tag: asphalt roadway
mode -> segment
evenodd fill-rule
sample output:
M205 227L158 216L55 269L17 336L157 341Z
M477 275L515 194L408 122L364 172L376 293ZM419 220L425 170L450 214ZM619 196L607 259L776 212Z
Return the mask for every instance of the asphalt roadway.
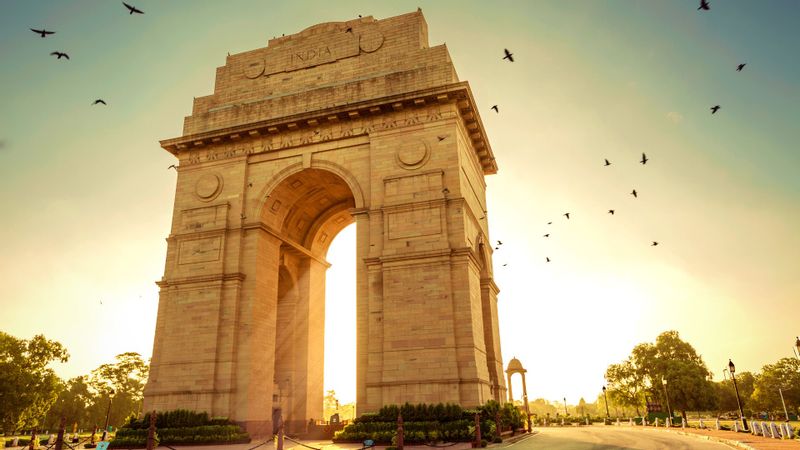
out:
M686 436L653 430L638 430L615 427L567 427L539 428L537 434L507 446L498 446L497 449L516 450L536 450L540 449L555 450L602 450L621 449L654 450L668 449L673 450L720 450L733 448L725 444L703 440L696 437Z

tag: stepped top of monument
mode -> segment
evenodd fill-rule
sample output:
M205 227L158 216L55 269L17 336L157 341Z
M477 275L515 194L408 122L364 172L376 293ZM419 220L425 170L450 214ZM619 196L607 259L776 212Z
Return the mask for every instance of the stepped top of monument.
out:
M445 45L429 47L426 22L420 10L379 21L370 16L344 22L331 22L314 25L298 33L271 39L266 47L228 56L225 65L217 69L213 95L195 98L191 115L185 119L184 134L189 135L242 124L338 106L364 100L454 83L458 79Z
M420 106L457 101L459 115L468 129L469 137L485 173L496 173L497 166L468 84L460 81L445 45L429 47L427 25L420 9L411 13L379 20L369 16L343 22L329 22L311 26L297 33L271 39L266 47L227 56L225 65L217 68L213 94L195 98L191 115L185 118L182 136L161 141L161 146L176 155L183 150L196 150L209 145L224 145L269 134L316 129L308 138L297 137L299 143L319 138L319 126L340 121L351 121Z

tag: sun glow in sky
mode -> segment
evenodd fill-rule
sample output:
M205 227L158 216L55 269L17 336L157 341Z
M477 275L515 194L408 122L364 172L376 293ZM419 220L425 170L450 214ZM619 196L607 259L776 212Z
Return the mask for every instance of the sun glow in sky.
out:
M528 370L528 397L593 401L600 392L605 367L626 358L633 346L674 328L696 348L718 379L729 357L742 370L754 370L790 354L794 336L800 333L800 155L798 142L800 110L800 2L715 1L708 12L697 12L695 2L579 1L396 1L284 2L138 1L144 16L129 16L119 2L80 0L69 2L7 0L0 3L0 142L0 246L0 329L22 338L41 333L66 345L73 358L55 369L64 377L83 374L127 350L151 355L158 295L154 282L162 277L175 189L174 157L159 147L157 140L179 136L193 97L212 93L215 68L224 64L226 55L263 47L271 37L294 33L318 23L371 15L380 19L423 8L432 46L446 43L461 80L471 83L500 172L486 178L491 239L505 242L494 254L504 364L516 355ZM342 403L355 400L354 233L352 226L337 236L329 255L325 388L336 390ZM28 30L42 26L58 33L43 40ZM514 52L515 63L502 61L503 47ZM54 50L70 53L69 62L48 55ZM109 107L89 106L96 97L106 99ZM637 163L643 151L651 159L645 167ZM712 117L708 108L718 103L723 108Z

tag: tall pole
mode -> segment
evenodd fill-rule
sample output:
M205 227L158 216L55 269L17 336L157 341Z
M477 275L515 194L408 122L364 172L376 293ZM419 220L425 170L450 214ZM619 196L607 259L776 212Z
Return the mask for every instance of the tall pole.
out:
M607 418L610 419L610 415L608 405L606 390L606 387L604 386L603 385L602 389L604 396L606 412L607 412Z
M566 399L564 396L563 400L564 400L565 416L568 416L567 406Z
M746 420L744 416L743 409L741 403L738 387L735 377L735 370L733 364L731 360L729 360L729 365L731 377L733 381L737 399L737 404L740 412L740 416L744 429L747 430L748 428Z
M662 378L662 382L664 390L668 411L670 418L672 418L672 414L667 390L667 380Z
M788 411L785 404L784 397L782 393L782 388L779 388L779 392L784 410L785 414L786 422L789 422L789 418Z
M112 396L115 392L112 388L109 392L109 399L105 421L104 432L104 436L107 433L109 424L110 412L111 407L112 403Z

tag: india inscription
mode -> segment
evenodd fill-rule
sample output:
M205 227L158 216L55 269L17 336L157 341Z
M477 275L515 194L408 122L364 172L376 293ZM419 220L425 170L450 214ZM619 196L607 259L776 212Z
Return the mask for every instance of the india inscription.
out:
M271 39L267 47L229 56L217 72L214 94L196 98L180 137L160 142L179 162L173 225L168 242L150 374L145 391L145 410L195 409L230 418L246 426L252 436L272 435L276 417L283 417L288 433L303 433L310 419L321 419L326 255L332 239L345 227L355 222L357 239L356 389L358 413L375 411L385 404L411 402L454 402L468 407L506 398L497 319L497 287L493 281L492 252L485 212L485 177L498 170L468 83L459 80L445 46L429 46L425 20L420 11L380 20L368 16L345 22L317 24L296 34Z

